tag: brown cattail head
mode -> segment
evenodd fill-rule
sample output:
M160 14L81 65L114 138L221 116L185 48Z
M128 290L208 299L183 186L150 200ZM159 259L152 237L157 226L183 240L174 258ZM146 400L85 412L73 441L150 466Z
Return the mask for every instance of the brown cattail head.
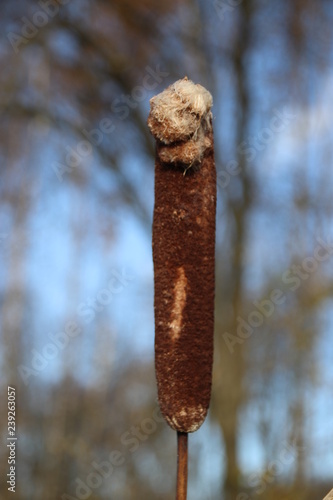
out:
M185 78L176 82L151 100L151 109L148 121L149 128L157 141L155 172L155 201L153 225L153 247L155 298L155 363L159 401L162 413L171 427L179 432L192 432L198 429L205 419L210 401L213 354L215 247L216 177L214 159L211 105L212 98L209 92Z

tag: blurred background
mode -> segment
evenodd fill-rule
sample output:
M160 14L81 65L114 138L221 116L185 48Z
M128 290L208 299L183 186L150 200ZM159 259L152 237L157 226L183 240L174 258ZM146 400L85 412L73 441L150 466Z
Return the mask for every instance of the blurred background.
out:
M184 75L212 92L218 183L216 254L216 320L213 392L209 416L198 432L190 436L189 500L320 499L333 487L332 309L333 299L333 186L332 163L333 46L332 41L333 5L329 0L266 1L262 0L144 0L138 3L131 0L4 0L1 5L0 74L0 193L1 393L5 401L9 384L17 389L17 498L24 500L174 499L176 469L176 435L161 418L157 405L154 366L153 272L151 246L154 176L154 142L146 126L150 98ZM7 499L7 407L3 403L0 415L2 432L0 496Z

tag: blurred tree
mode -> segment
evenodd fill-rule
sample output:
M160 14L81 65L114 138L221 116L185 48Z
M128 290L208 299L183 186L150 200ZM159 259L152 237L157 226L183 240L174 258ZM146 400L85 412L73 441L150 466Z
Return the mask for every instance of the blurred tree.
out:
M86 278L102 287L109 270L108 253L116 244L121 229L133 214L149 235L152 209L153 143L146 125L150 97L184 74L206 86L214 95L215 137L219 192L217 247L216 344L211 419L221 430L224 460L220 483L208 489L197 476L199 457L193 456L190 470L198 498L223 498L233 500L321 497L330 489L312 464L327 461L328 449L313 439L318 419L314 402L327 388L323 370L333 286L329 254L323 262L315 258L319 239L330 241L332 208L332 154L331 125L332 5L328 1L266 2L262 0L168 1L70 1L3 1L0 24L4 35L0 43L0 84L1 226L2 370L4 383L18 386L19 401L20 457L19 494L21 499L59 499L64 493L74 496L78 478L85 480L95 469L92 463L107 460L112 449L125 453L125 463L90 493L89 498L173 498L174 451L173 434L157 419L152 361L139 363L123 335L115 337L112 316L103 310L89 326L79 323L82 331L59 356L61 377L52 382L47 377L49 366L30 378L26 386L16 367L31 364L32 346L45 345L50 326L61 329L78 308ZM62 283L63 298L51 293L57 279ZM6 407L1 411L1 427L6 435ZM7 485L3 475L0 485L0 495L6 497ZM271 302L273 290L281 290L280 302ZM100 277L90 262L100 260ZM284 464L285 446L292 450ZM282 467L281 473L271 467L274 462ZM255 440L255 451L248 449Z

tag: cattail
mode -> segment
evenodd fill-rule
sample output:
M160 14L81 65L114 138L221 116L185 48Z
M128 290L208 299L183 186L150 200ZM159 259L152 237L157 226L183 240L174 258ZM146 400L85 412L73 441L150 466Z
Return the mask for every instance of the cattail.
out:
M215 247L216 177L213 144L212 115L212 96L205 88L185 78L176 82L160 94L151 99L151 108L147 123L156 141L155 186L155 202L153 224L153 237L155 332L155 364L160 408L168 424L178 432L178 452L184 454L187 449L187 433L195 431L200 427L206 416L210 402L213 356ZM186 487L183 483L183 492L178 498L186 498ZM180 457L178 472L180 468L186 469Z

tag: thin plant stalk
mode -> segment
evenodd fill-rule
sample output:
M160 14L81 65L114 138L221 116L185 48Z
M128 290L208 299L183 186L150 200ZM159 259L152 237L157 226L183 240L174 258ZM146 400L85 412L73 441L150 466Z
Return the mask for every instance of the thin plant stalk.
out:
M178 431L177 434L177 483L176 500L187 500L187 489L188 467L188 433Z

